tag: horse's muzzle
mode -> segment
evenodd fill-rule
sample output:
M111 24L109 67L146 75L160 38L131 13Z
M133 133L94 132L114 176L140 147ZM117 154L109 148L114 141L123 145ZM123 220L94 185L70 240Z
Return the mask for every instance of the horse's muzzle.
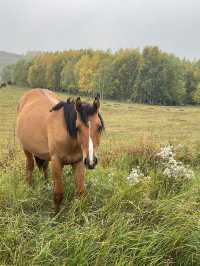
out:
M92 164L89 159L89 157L85 158L84 163L87 169L94 169L96 166L98 162L98 160L96 156L95 155Z

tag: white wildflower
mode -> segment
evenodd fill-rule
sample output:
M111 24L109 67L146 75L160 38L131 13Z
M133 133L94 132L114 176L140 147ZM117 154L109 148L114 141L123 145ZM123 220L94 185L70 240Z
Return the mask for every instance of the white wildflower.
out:
M52 190L52 186L49 182L46 187L47 192L48 191L51 191Z
M141 171L139 167L139 166L136 168L132 168L132 169L128 177L127 176L127 180L131 183L137 183L141 180L140 179L144 177L144 175Z
M111 172L108 174L108 181L111 182L113 181L114 174Z
M172 149L173 151L173 146L169 145L167 145L163 147L157 155L159 157L164 160L167 160L175 155L173 153Z
M161 148L161 151L156 155L158 156L162 159L162 163L164 167L163 173L166 177L175 180L173 181L178 181L189 180L193 178L194 177L194 173L193 172L189 167L184 165L181 161L177 161L174 157L175 155L173 152L173 147L169 145L164 146L166 147Z
M170 161L168 165L166 165L166 168L165 168L163 173L166 177L175 179L176 180L180 179L185 180L189 180L193 178L194 176L194 175L193 171L183 164L183 163L175 161Z

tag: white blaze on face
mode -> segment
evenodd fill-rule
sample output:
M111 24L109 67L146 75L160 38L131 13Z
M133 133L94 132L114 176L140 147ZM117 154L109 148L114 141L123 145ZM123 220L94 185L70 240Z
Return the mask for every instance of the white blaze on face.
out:
M93 143L90 135L91 129L91 124L89 120L88 124L89 122L89 163L92 164L93 164L94 156L93 147Z

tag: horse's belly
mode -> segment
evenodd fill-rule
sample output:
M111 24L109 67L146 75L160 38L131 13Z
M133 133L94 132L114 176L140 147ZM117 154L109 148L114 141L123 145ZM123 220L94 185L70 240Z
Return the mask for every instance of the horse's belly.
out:
M35 114L34 112L34 114L27 110L27 112L23 112L23 113L19 115L17 123L17 134L20 141L24 149L36 155L41 155L39 158L44 159L40 157L45 157L45 158L49 156L48 144L48 140L46 130L45 117L42 117L39 113Z
M31 142L28 140L24 138L21 140L20 141L22 145L24 150L28 151L41 159L48 160L49 160L49 154L48 147L45 145L41 145L33 141L34 142Z

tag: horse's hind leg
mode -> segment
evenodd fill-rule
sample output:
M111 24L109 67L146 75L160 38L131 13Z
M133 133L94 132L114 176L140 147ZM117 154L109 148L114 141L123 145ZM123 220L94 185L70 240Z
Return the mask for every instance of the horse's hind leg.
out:
M48 164L49 162L45 160L41 159L36 156L33 157L35 157L36 165L38 166L39 170L43 170L44 176L46 181L48 178Z
M48 166L49 162L47 161L45 161L42 167L44 175L45 180L49 179L48 178Z
M29 185L32 185L32 174L34 167L34 162L33 155L29 152L25 150L24 151L26 158L26 180Z

